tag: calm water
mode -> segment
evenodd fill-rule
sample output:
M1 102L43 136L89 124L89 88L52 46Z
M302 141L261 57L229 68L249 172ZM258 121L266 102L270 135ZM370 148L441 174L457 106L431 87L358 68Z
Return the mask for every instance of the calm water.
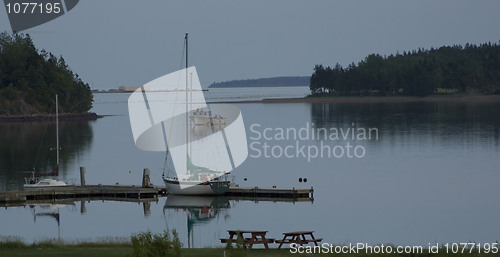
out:
M269 237L280 238L282 232L297 230L315 230L315 236L324 238L324 242L339 244L351 242L384 243L425 246L429 243L460 242L493 242L499 239L500 224L497 219L500 215L498 202L500 174L500 126L500 103L424 103L260 104L238 104L242 111L249 145L249 157L233 174L233 181L241 186L269 186L305 188L315 187L315 202L272 202L236 201L223 198L164 198L152 203L146 215L144 205L133 203L92 201L85 203L83 210L80 202L66 205L0 208L0 236L18 236L27 241L55 238L74 240L125 237L144 231L161 232L166 229L177 229L185 246L221 246L218 239L227 236L226 229L268 229ZM96 121L61 123L62 170L61 179L78 183L80 165L87 167L87 184L140 184L143 168L151 168L153 184L161 184L162 153L140 151L135 147L130 128L127 106L128 94L96 94L93 111L107 116ZM55 144L54 123L10 123L0 125L0 148L2 160L0 166L0 186L2 190L19 188L34 165L39 169L50 170L56 154L47 150ZM212 91L209 99L252 99L302 96L307 89L302 88L302 92L271 88L266 92L240 90ZM299 183L298 178L307 178L307 182Z

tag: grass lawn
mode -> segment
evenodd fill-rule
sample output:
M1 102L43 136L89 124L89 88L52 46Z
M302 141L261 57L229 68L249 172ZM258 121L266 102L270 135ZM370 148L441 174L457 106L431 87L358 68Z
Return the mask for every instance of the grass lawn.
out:
M79 257L124 257L131 256L133 251L132 247L120 246L112 246L108 247L104 246L95 247L83 246L56 246L58 247L42 248L27 247L25 248L4 248L0 249L0 256L3 257ZM182 257L189 257L202 256L205 257L223 257L225 249L219 248L201 248L199 249L182 249ZM256 250L247 251L242 256L250 257L271 256L279 257L282 256L301 256L294 254L290 254L287 249L283 249L279 250L275 249L268 250L260 249L254 249ZM235 256L226 251L226 253L226 257Z
M0 249L0 256L5 257L74 257L124 257L132 254L132 247L119 246L109 247L94 247L62 246L50 248L36 248L32 247L22 248L10 248L12 249L4 248Z
M111 240L98 242L91 242L69 243L49 241L45 242L39 242L31 244L27 244L16 238L0 240L0 257L103 257L132 257L134 250L131 243L127 241L115 241ZM328 253L305 254L292 253L289 248L279 249L273 248L268 250L264 249L255 249L249 250L237 249L227 250L224 248L197 248L193 249L181 248L181 257L193 257L197 256L210 257L256 257L269 256L273 257L302 256L331 256L354 257L361 256L365 257L369 256L390 257L395 256L418 257L438 257L451 256L455 257L466 256L486 257L495 256L500 256L498 247L498 243L494 243L494 248L488 246L488 252L494 253L483 253L487 248L481 249L482 253L477 253L477 249L470 253L468 249L463 249L467 253L455 253L457 254L447 253L445 248L440 248L439 253L427 254L427 249L423 249L424 253L410 254L398 254L394 253L390 254L384 253L375 254L357 253ZM158 249L150 247L163 247L163 244L147 244L145 249Z
M92 246L62 245L63 246L45 247L31 247L33 246L14 248L0 248L0 256L3 257L89 257L124 257L131 256L133 250L131 246L122 245L120 246ZM438 257L443 256L474 256L479 257L500 256L497 254L479 254L475 253L471 254L447 254L443 251L438 254L430 254L426 253L420 254L335 254L294 254L290 253L289 249L272 249L268 250L262 249L256 249L243 252L241 255L228 252L223 248L200 248L198 249L182 249L181 253L183 257L193 257L197 256L210 257L229 257L233 256L250 257L258 257L267 256L276 257L299 256L340 256L344 257L363 256L406 256L410 257L419 256L423 257L428 256ZM226 255L224 255L224 251L226 251Z

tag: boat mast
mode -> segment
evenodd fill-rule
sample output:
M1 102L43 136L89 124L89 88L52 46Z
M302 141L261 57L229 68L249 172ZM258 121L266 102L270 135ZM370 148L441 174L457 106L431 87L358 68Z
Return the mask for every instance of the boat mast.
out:
M189 154L188 156L189 150L189 146L188 141L189 143L188 132L188 114L189 116L188 109L188 33L185 34L186 54L186 103L185 101L186 110L185 115L186 129L185 134L186 132L186 158L190 158L189 157ZM187 166L188 160L189 159L186 159L186 173L189 174L189 170Z
M56 93L56 166L58 170L59 162L59 136L58 119L58 96Z

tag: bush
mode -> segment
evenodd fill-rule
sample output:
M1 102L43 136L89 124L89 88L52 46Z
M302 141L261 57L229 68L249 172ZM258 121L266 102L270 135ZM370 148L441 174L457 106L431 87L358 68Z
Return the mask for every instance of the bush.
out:
M180 257L180 251L182 244L178 238L178 234L174 228L171 237L169 231L166 231L162 234L152 234L150 231L137 234L131 236L131 240L133 249L132 257L165 257L169 256L176 257Z
M0 249L17 249L24 248L27 246L20 238L16 237L7 237L1 236L0 239Z
M226 249L228 252L228 256L231 257L243 257L247 256L247 252L246 245L244 241L244 239L241 234L238 234L236 241L233 243L235 243L235 247L232 246L232 242L228 240L226 245Z

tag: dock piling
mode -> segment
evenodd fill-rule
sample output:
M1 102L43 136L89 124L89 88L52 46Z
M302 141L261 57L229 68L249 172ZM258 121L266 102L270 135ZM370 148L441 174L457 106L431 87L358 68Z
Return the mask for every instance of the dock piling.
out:
M151 185L150 180L150 170L147 168L145 168L143 172L143 176L142 185L143 188L148 187L152 186Z
M81 186L85 186L86 184L85 178L86 168L84 167L80 167L80 174Z
M80 211L80 213L83 214L87 213L86 205L85 201L80 201L80 208L81 206Z

